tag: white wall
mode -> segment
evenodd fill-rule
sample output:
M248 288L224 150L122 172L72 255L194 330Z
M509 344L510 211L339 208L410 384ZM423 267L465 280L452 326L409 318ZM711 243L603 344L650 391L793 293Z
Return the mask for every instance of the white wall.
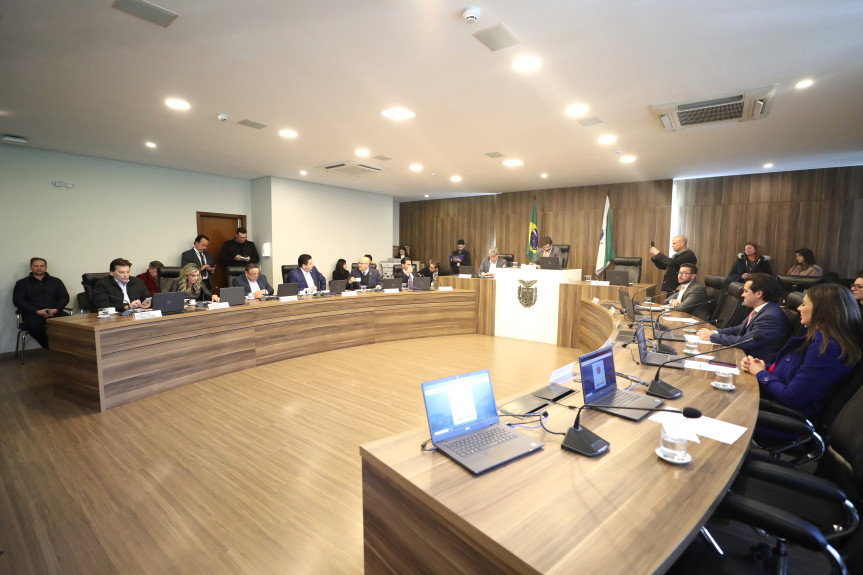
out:
M250 214L250 181L178 170L2 145L0 151L0 215L4 237L0 247L0 353L14 351L16 330L12 293L15 281L29 274L29 257L44 257L48 262L48 272L63 280L73 302L81 289L81 273L107 271L110 261L119 256L132 261L134 274L143 272L151 260L157 259L168 265L179 265L181 252L191 247L196 233L196 211ZM72 189L53 188L51 182L57 180L75 183ZM250 237L256 239L254 221L249 226Z
M270 177L263 177L251 181L251 215L250 220L254 225L254 237L249 229L249 238L254 241L260 256L261 271L270 281L272 285L277 286L280 282L278 275L274 275L272 255L268 257L263 255L263 247L265 243L272 242L273 231L272 200Z
M344 257L349 264L368 252L377 260L390 256L393 225L393 197L294 180L271 177L273 267L276 281L280 281L280 269L283 264L296 264L298 256L303 253L310 254L317 269L330 280L336 261Z

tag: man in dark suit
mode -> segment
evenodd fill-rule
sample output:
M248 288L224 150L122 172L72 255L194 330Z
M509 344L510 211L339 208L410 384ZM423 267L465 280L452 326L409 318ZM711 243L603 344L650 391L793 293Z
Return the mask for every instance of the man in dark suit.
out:
M227 241L224 244L219 258L223 265L242 265L248 263L255 263L259 262L259 256L255 244L247 239L247 230L243 227L237 228L235 238Z
M370 267L371 259L369 256L363 256L358 263L358 268L351 271L347 286L348 288L353 290L365 287L368 289L373 289L382 284L382 278L380 272L376 269Z
M260 269L258 264L248 263L244 274L234 277L232 281L232 286L237 287L243 287L246 295L252 294L255 299L259 299L264 296L273 294L274 290L264 275L260 273Z
M706 290L704 286L696 280L697 270L696 264L690 264L686 263L681 265L678 272L678 288L669 297L669 303L672 309L679 309L687 312L703 320L709 319L709 308Z
M670 257L661 252L655 247L651 247L649 251L652 261L657 268L666 270L661 288L665 293L675 289L678 284L677 273L683 263L697 264L697 258L692 250L688 248L688 241L685 236L679 235L672 238L672 247L676 253Z
M49 275L47 271L47 261L41 258L35 257L30 260L31 274L17 281L13 290L13 303L20 314L23 325L29 334L45 349L49 348L46 322L48 318L65 316L69 315L63 310L69 302L69 296L64 284L60 279Z
M772 276L764 273L753 273L748 277L743 289L743 302L746 307L752 308L750 315L739 325L716 330L702 329L698 331L698 337L720 345L732 345L758 334L764 335L763 339L740 346L745 353L762 360L768 365L772 364L776 355L785 344L788 338L788 323L786 315L775 301L780 291L779 285Z
M216 270L212 255L207 250L210 239L205 235L201 234L196 237L193 248L181 254L181 267L191 263L198 265L201 271L201 280L208 289L212 291L212 286L210 277L210 273Z
M111 307L121 312L126 310L139 309L145 309L150 307L149 292L143 281L130 275L131 263L123 258L117 258L110 263L110 275L101 279L95 283L91 294L92 302L97 309Z
M288 275L288 283L297 283L299 290L307 290L312 293L316 291L326 289L326 278L316 268L313 264L312 256L308 254L301 254L298 259L298 267L290 271Z
M394 270L394 278L398 278L401 279L403 285L408 287L408 289L412 289L414 280L418 275L413 268L412 261L406 257L401 258L401 268Z

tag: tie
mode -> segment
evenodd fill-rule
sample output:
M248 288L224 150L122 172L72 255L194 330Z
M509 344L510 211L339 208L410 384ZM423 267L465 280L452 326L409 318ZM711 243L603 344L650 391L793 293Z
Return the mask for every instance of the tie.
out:
M207 271L202 269L205 264L206 266L205 257L203 256L203 252L198 252L201 268L201 275L202 279L207 279Z
M754 318L756 314L756 311L753 309L749 315L748 318L746 325L747 328Z

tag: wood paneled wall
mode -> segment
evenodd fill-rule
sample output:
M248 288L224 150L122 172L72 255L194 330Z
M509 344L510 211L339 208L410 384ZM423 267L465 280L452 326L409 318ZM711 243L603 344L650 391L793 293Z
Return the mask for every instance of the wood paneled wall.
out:
M605 200L609 196L612 209L612 233L616 254L622 256L642 256L645 260L642 282L655 282L661 279L659 271L649 263L648 249L650 240L655 240L658 246L668 245L671 207L672 180L655 181L517 192L488 196L402 203L400 207L400 242L411 246L413 256L424 261L430 257L445 258L454 248L455 241L461 236L466 240L477 265L486 254L489 247L496 245L501 253L513 253L517 261L526 262L527 233L534 199L536 199L539 236L551 236L556 244L571 244L570 268L580 268L591 274L595 265Z
M745 242L752 241L760 245L762 253L772 256L773 273L785 273L794 263L794 250L807 247L816 253L816 261L826 272L832 271L844 278L853 277L863 266L863 166L683 180L676 181L676 208L678 212L680 232L688 237L690 245L698 256L699 275L713 274L726 275Z

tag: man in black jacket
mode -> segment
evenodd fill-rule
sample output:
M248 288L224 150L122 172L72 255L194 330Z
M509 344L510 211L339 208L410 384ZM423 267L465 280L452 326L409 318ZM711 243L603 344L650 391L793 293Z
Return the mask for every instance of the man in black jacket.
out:
M670 257L661 252L655 247L652 246L649 251L653 263L658 269L666 270L661 289L664 292L675 290L678 285L678 272L682 264L686 263L693 264L697 264L697 258L692 250L687 247L687 237L679 235L672 238L672 247L675 252L674 256Z
M247 230L243 227L237 228L235 239L225 241L219 258L222 264L231 266L244 265L248 263L259 263L259 255L254 243L247 240Z
M30 260L31 273L26 277L16 282L13 292L13 302L16 308L21 313L23 326L37 342L45 349L49 348L47 333L46 319L52 317L59 317L69 315L62 310L69 304L69 296L64 284L60 279L50 276L47 272L47 261L41 258L35 257Z
M123 258L117 258L110 263L110 275L97 281L92 289L91 297L94 305L97 309L111 307L120 312L130 309L145 309L150 307L149 293L143 281L130 275L131 263Z

